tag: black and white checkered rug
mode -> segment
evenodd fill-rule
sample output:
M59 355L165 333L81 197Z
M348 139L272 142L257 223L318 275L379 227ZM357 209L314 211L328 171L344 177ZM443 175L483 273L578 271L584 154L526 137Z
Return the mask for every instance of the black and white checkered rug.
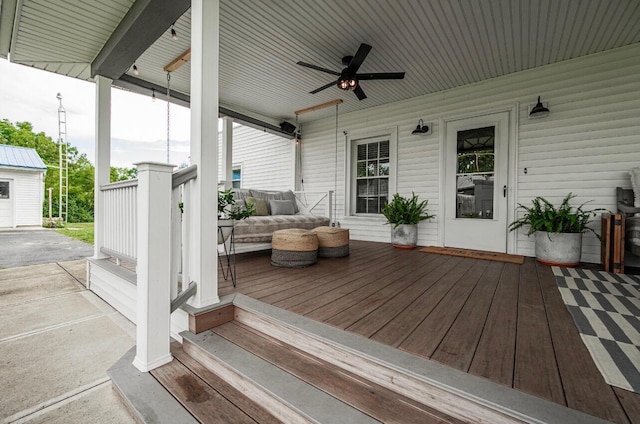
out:
M578 328L582 339L607 383L613 386L640 393L640 278L636 276L570 268L552 267L562 297Z

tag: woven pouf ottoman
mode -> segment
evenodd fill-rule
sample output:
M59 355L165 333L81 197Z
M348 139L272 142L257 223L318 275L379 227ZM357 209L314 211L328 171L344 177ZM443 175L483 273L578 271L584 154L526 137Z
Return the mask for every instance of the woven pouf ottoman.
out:
M317 263L318 243L318 238L316 234L311 231L302 229L285 229L274 231L272 237L272 249L271 264L275 266L286 267L304 267Z
M318 253L318 257L327 258L335 258L347 256L349 255L349 229L324 226L311 230L317 235L319 244Z

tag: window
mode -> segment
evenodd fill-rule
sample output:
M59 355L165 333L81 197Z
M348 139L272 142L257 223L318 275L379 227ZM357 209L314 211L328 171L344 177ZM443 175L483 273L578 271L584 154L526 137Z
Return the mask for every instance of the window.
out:
M9 199L10 197L10 190L9 181L0 181L0 199Z
M242 167L240 166L234 166L232 170L232 187L235 188L241 188L242 184Z
M365 214L380 214L382 208L388 201L390 196L395 190L395 159L396 143L395 130L389 131L387 130L370 137L348 138L347 143L349 144L350 160L349 159L351 181L347 189L351 189L349 210L352 215Z

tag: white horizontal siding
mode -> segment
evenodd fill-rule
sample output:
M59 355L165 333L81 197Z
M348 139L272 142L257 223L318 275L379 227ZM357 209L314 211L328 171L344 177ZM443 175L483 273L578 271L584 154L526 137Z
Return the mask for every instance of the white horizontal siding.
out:
M0 179L8 178L13 180L13 191L10 195L13 197L15 214L15 226L37 226L42 225L42 204L44 199L43 176L43 171L0 170Z
M242 187L267 190L280 190L293 189L293 156L292 141L288 139L249 127L240 125L233 125L233 147L232 158L233 166L242 166ZM223 178L221 172L222 167L221 148L219 147L219 174L221 181ZM218 142L221 143L221 137Z
M440 123L451 118L480 113L484 111L508 110L518 104L516 192L517 203L528 204L535 196L543 196L557 203L569 192L576 194L576 204L591 200L590 207L602 207L615 211L615 186L631 187L627 171L640 163L640 44L630 46L493 79L476 84L339 116L337 159L335 117L303 124L303 172L306 190L337 189L338 220L346 226L353 226L352 233L358 239L382 241L378 219L344 217L345 133L360 131L364 129L398 127L397 191L403 194L414 192L429 202L429 211L440 214ZM424 245L439 244L438 224L442 217L437 216L432 221L420 224L418 243ZM599 243L593 235L584 236L583 261L599 262ZM546 119L528 120L528 108L536 102L537 95L552 111ZM518 233L516 248L517 253L534 256L534 240ZM429 136L411 135L420 118L433 127ZM594 222L594 228L599 229L599 222Z

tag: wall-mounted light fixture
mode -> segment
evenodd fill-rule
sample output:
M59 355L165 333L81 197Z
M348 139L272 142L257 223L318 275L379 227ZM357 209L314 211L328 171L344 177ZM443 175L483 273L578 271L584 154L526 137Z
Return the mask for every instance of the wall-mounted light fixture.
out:
M550 112L550 110L542 104L540 96L538 96L538 100L536 105L532 108L529 114L529 119L534 119L546 117Z
M139 72L137 67L134 61L133 67L132 67L134 75L139 75Z
M423 120L419 118L419 122L416 128L412 132L413 135L425 135L430 134L430 129L429 125L425 125Z

